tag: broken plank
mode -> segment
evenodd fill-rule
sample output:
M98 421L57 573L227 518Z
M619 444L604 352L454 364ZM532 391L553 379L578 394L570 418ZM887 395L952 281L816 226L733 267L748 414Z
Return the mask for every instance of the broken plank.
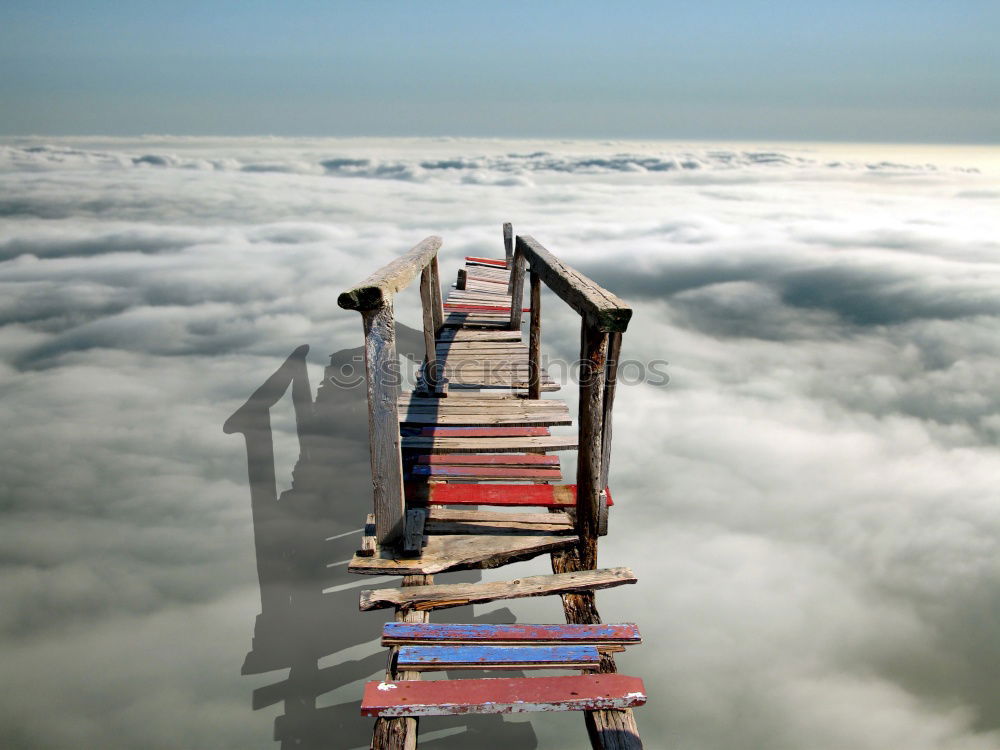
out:
M418 610L428 610L510 599L590 591L636 583L637 579L629 568L622 567L606 569L580 571L525 577L513 580L476 583L442 584L419 587L419 590L402 588L362 590L360 600L360 607L362 611L391 607L412 608Z
M453 570L494 568L575 546L578 542L576 535L527 533L522 535L511 534L501 535L439 535L426 537L426 543L418 557L407 557L395 548L381 547L373 557L354 556L348 566L349 572L363 574L428 575Z

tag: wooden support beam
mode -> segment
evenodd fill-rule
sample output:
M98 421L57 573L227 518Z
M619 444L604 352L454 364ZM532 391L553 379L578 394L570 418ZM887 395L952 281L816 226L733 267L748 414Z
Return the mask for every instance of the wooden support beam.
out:
M403 548L403 554L411 556L418 556L422 549L424 540L425 528L425 523L427 519L427 510L420 508L412 508L406 510Z
M369 418L369 441L376 522L376 536L380 545L390 545L399 540L403 533L404 498L401 453L401 441L398 424L398 361L396 353L392 298L379 308L362 310L365 336L365 356Z
M541 284L539 275L533 270L530 274L530 308L531 312L529 338L529 372L528 399L540 399L541 393Z
M502 228L506 262L508 267L510 267L513 256L513 234L512 223L508 222L505 222Z
M399 718L378 718L375 724L371 746L372 750L416 750L417 744L418 721L416 717L401 717ZM386 673L386 682L397 680L420 680L420 673L413 671L396 671L394 658L399 649L395 647L390 651L389 666ZM406 612L396 611L395 622L418 623L427 623L430 615L426 612L410 610ZM406 587L416 587L430 584L433 580L432 576L405 576L402 585Z
M437 255L435 254L431 259L429 264L431 289L432 295L432 307L435 335L442 330L444 317L440 275Z
M599 537L608 534L608 501L606 488L609 486L610 453L612 440L612 414L622 337L621 332L611 332L609 338L603 408L601 447L601 474L599 486L605 489L601 494L599 506L598 531Z
M425 347L425 356L423 368L423 381L429 391L433 391L440 379L440 370L437 355L436 343L437 323L434 310L435 300L432 287L433 283L432 274L428 265L421 273L420 288L422 311L423 335Z
M457 275L456 290L465 290L467 285L467 271L464 269L459 269Z
M526 263L523 253L515 252L512 262L509 291L511 296L511 306L509 326L511 330L520 330L521 324L523 301L523 289Z
M601 494L607 485L601 484L602 472L602 438L604 411L604 396L607 374L608 334L583 320L581 334L581 359L579 393L579 434L577 472L577 521L581 544L581 568L586 569L597 568L597 539L599 535Z

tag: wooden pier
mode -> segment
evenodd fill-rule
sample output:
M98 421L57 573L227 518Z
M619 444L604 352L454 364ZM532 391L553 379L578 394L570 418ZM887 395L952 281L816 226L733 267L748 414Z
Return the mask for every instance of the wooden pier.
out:
M394 609L395 617L383 630L383 643L390 651L385 679L366 685L361 710L376 720L371 748L385 750L417 747L417 717L433 715L577 710L583 712L593 748L642 748L632 710L647 700L641 679L618 674L613 654L641 641L635 624L602 624L595 603L595 590L637 582L628 568L598 569L598 538L607 533L611 494L607 488L612 412L621 339L632 313L624 302L555 257L530 236L514 236L510 223L503 226L504 258L467 257L451 293L443 300L437 258L441 238L430 237L338 298L339 306L359 311L363 317L374 507L349 570L358 574L402 575L402 587L362 591L361 610ZM541 283L581 316L580 385L576 435L552 434L551 427L573 424L566 403L540 395L560 389L541 365ZM549 594L561 596L566 624L440 625L429 623L432 610ZM400 394L394 327L394 296L419 276L425 357L417 386L410 394ZM432 575L452 570L494 568L548 554L553 573L495 582L435 585ZM578 450L576 484L564 484L557 451ZM510 669L579 671L579 675L504 677ZM493 679L461 679L461 670L497 670ZM442 670L459 679L420 681L424 672ZM528 344L521 335L523 314L528 313ZM529 302L524 307L526 274Z

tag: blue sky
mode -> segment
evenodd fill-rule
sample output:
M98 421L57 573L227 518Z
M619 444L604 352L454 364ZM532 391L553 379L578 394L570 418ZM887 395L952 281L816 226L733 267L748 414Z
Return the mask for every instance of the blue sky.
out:
M68 2L6 2L0 12L0 131L9 134L125 134L432 135L996 142L1000 139L1000 60L995 39L1000 28L1000 2L940 2L664 2L349 2Z

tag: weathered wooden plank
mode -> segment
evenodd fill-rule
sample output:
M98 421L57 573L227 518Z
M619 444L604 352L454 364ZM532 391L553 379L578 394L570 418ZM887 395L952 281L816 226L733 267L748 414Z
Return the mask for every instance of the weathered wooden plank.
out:
M452 329L440 331L438 338L438 342L448 342L453 341L457 342L468 341L520 341L520 333L516 331L505 330L487 331Z
M484 535L527 534L557 535L575 533L575 525L566 516L559 525L545 521L541 522L518 519L504 519L495 516L512 515L492 513L493 518L449 519L436 518L428 520L425 527L426 533L430 535L455 534L464 535L480 534ZM548 516L550 514L520 514Z
M570 425L572 421L568 415L553 411L547 412L515 412L495 414L464 410L458 410L451 412L440 412L408 410L400 414L401 425L411 425L432 424L450 426L539 426L543 425L552 426Z
M413 428L418 430L417 435L423 437L524 437L549 435L550 431L544 427L465 427L436 426L430 427Z
M457 277L456 289L463 290L467 288L468 281L467 277L467 273L466 269L459 269Z
M513 256L513 234L512 223L508 222L504 222L502 227L503 241L505 252L505 260L506 266L510 267Z
M362 716L422 716L479 713L487 714L627 708L643 705L646 701L645 689L641 679L617 674L524 678L503 678L456 680L375 682L366 684L361 707Z
M425 624L390 622L383 627L382 645L428 645L440 643L522 643L543 644L576 643L596 645L636 645L642 642L638 627L633 623L613 624L479 624Z
M432 308L435 330L436 333L441 330L443 323L443 304L442 299L440 274L437 255L435 254L431 259L429 266L431 279L432 303Z
M557 466L561 463L558 456L539 454L468 454L451 456L429 455L418 455L414 461L418 464L425 464L432 465L441 464L464 465L499 466Z
M597 669L600 664L600 655L596 647L589 645L536 645L521 645L449 644L445 645L407 645L400 648L397 660L397 667L417 671L432 671L458 669L510 670L515 669Z
M486 582L473 584L448 584L420 587L419 590L402 588L371 590L362 590L360 608L364 611L395 606L423 610L453 607L500 600L598 590L638 582L631 569L619 567L607 569L584 571L525 577L509 581Z
M577 485L542 485L514 486L499 484L482 484L472 485L450 484L433 484L429 485L407 484L406 493L408 501L426 503L433 505L478 505L546 507L550 508L575 507L577 503ZM613 506L613 501L608 490L608 504Z
M474 256L465 256L465 261L475 263L501 268L501 269L506 267L506 261L502 259L487 258Z
M441 237L431 236L426 238L408 252L378 270L358 285L342 293L338 298L338 303L342 308L362 311L379 309L391 301L394 293L406 287L412 280L431 260L437 254L442 242Z
M532 270L540 275L547 285L571 307L581 314L588 323L605 332L612 331L625 332L633 311L622 300L554 256L531 236L517 236L515 254L521 253L531 266Z
M618 361L620 353L622 334L617 332L609 333L608 353L606 368L606 379L604 393L601 444L601 471L599 486L606 488L609 483L610 453L612 438L612 413L617 379ZM605 536L608 532L608 509L606 495L602 493L600 499L598 523L598 536Z
M577 446L577 436L550 436L514 437L435 437L405 436L401 438L403 450L416 450L437 453L469 453L496 452L500 453L541 452L565 450L574 450Z
M399 539L403 532L404 501L402 484L403 478L401 459L401 438L399 434L397 405L398 387L393 377L398 368L398 360L396 355L393 307L390 296L387 303L376 309L364 308L362 314L365 337L365 356L369 427L369 443L374 495L374 508L376 519L376 535L380 544L389 544Z
M568 547L574 547L579 543L576 535L558 534L540 534L532 532L519 535L515 534L493 535L439 535L426 537L426 543L418 557L408 557L394 547L380 547L374 556L368 557L354 556L347 567L350 572L363 574L394 575L431 574L454 570L494 568Z
M466 479L470 481L558 481L562 479L561 469L513 467L439 465L432 466L416 465L411 468L410 474L406 478L427 478L436 480L459 479Z
M427 509L429 522L493 522L530 524L534 526L549 526L557 528L563 528L572 522L569 516L566 512L517 512L458 509L433 506Z

